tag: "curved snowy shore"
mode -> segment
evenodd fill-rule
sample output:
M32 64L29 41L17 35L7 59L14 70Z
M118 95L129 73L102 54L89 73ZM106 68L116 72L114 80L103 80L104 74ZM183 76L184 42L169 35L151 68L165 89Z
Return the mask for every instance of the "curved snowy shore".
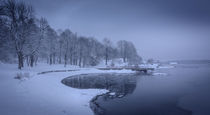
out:
M133 72L128 70L119 71L115 70L108 71L104 71L91 68L85 68L81 69L76 67L70 66L64 69L63 65L55 65L51 66L42 64L33 68L25 68L21 71L16 69L16 65L12 64L0 64L1 71L0 69L1 76L0 74L0 89L1 93L0 98L0 113L7 115L26 115L24 114L31 115L70 115L81 115L79 114L91 115L93 114L89 106L89 101L95 96L107 92L107 90L91 89L87 89L83 90L79 89L75 89L64 85L60 82L63 78L73 75L87 73L102 73L109 72L124 73L128 73ZM79 71L59 72L38 75L36 74L44 71L55 70L60 70L67 69L79 69ZM13 78L18 74L27 75L27 77L21 81Z
M93 114L89 106L90 100L97 95L107 92L107 90L91 89L77 89L66 86L60 82L62 79L73 75L88 73L104 73L108 72L123 73L129 73L133 71L128 70L113 70L107 71L99 70L91 68L80 68L72 66L65 68L61 65L54 65L50 66L46 64L40 64L33 68L25 68L21 71L17 69L17 64L0 64L0 114L5 115L78 115L82 114L89 115ZM153 75L156 77L143 77L141 84L141 87L143 91L149 92L149 89L153 90L154 87L157 88L159 87L159 93L164 93L170 90L172 95L177 93L184 94L177 102L179 107L192 111L193 115L199 115L207 113L210 113L209 109L210 103L208 102L210 94L208 90L209 90L209 74L210 76L209 66L204 65L200 67L193 65L188 65L189 67L181 66L173 69L168 69L169 75L164 75L165 69L156 69ZM45 74L36 74L45 71L51 71L54 70L77 70L79 71L56 72L49 73ZM25 76L23 80L14 79L17 75Z

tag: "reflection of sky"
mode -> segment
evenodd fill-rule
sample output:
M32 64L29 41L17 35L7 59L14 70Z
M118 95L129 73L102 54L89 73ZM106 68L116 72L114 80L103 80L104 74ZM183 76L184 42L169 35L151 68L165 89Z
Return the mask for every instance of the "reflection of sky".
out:
M36 13L38 17L42 16L48 19L50 25L56 29L61 29L70 28L74 32L76 32L80 35L93 36L101 40L106 36L115 42L118 40L123 39L132 41L136 46L140 55L146 58L154 57L156 59L210 59L210 55L208 52L210 49L209 45L210 41L209 37L210 35L210 0L126 0L62 0L24 0L27 2L32 4L35 8Z

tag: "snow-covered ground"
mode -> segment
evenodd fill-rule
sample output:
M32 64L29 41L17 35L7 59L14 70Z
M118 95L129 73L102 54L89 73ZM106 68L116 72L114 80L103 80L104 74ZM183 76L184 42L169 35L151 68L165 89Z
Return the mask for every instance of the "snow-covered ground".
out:
M76 66L67 66L65 69L63 65L49 65L41 63L34 67L33 68L27 67L22 70L18 70L16 64L6 64L0 63L0 114L5 115L89 115L93 114L89 106L89 101L95 96L107 92L107 90L93 89L78 89L72 88L62 84L61 81L62 79L73 75L87 73L104 73L108 72L123 73L130 73L134 71L128 70L100 70L93 68L80 68ZM210 113L209 109L208 109L210 102L208 102L210 93L208 93L209 87L209 68L205 68L190 67L186 68L185 66L179 65L180 67L175 68L169 67L171 65L164 65L163 67L159 66L154 73L153 72L154 77L147 77L146 79L155 78L152 81L157 82L157 87L160 87L162 89L156 91L165 91L170 89L172 94L176 93L179 88L179 92L189 92L181 98L178 102L180 107L190 110L196 115L199 115L203 113ZM153 90L156 84L153 83L148 83L144 80L142 80L141 84L145 84L145 90L149 91L150 85ZM45 71L51 71L54 70L76 70L78 71L59 72L55 72L43 74L36 74ZM22 80L14 79L17 75L26 77ZM165 70L169 71L169 74L165 73ZM190 72L194 72L194 73L189 75ZM110 95L114 95L111 92Z
M139 67L142 68L154 68L154 69L158 68L159 65L157 64L140 64Z
M105 60L103 60L96 66L99 67L122 67L130 65L127 63L129 62L123 62L123 58L115 58L117 59L109 60L107 62L107 66Z
M85 73L101 73L108 72L125 73L129 73L133 71L128 70L119 70L121 71L115 70L105 71L99 70L92 68L81 68L74 66L67 66L65 69L63 65L52 65L50 66L46 64L39 64L33 68L27 67L22 70L18 70L16 64L2 64L1 62L0 67L0 114L5 115L63 115L88 115L93 114L89 106L89 101L95 96L102 93L107 92L106 90L92 89L86 89L84 90L71 88L62 84L61 81L64 78L73 75ZM61 72L56 72L38 75L38 73L45 71L50 71L53 70L77 70L79 71ZM18 74L26 77L22 80L14 79Z

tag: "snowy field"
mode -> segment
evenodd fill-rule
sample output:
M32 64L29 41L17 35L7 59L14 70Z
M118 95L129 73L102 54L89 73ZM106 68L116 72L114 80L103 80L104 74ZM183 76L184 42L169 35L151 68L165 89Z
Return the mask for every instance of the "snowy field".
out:
M50 66L46 64L39 64L33 68L23 68L23 70L18 70L16 64L0 64L0 112L3 115L89 115L93 114L89 106L89 101L95 96L102 93L107 92L106 90L92 89L80 90L82 89L76 89L66 86L61 83L61 80L66 77L73 75L85 73L101 73L106 72L127 73L132 71L127 70L119 71L115 70L107 71L98 70L93 68L81 68L73 66L67 66L65 69L63 65L54 65ZM36 75L39 73L45 71L50 71L53 70L77 70L79 71L63 72L58 72ZM14 78L18 74L24 76L25 78L21 80L15 79Z

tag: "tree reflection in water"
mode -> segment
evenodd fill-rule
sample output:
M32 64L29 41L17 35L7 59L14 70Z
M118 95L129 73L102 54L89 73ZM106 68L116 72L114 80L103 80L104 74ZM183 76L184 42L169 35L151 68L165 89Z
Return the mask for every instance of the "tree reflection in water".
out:
M96 103L96 101L100 96L103 100L107 101L111 99L117 98L121 98L127 95L128 94L130 94L135 90L137 81L137 75L135 74L124 74L110 73L107 73L103 74L85 74L77 75L65 78L61 81L61 82L66 85L74 88L87 89L91 89L89 88L96 89L106 89L110 91L106 94L98 95L91 100L90 106L96 115L104 114L105 110L104 109L100 107L100 105Z

